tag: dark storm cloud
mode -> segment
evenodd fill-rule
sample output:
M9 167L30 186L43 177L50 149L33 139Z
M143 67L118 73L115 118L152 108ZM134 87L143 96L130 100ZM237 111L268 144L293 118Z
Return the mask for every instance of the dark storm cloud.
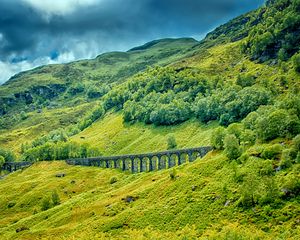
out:
M202 36L213 28L231 18L240 14L256 8L263 3L263 0L158 0L94 0L93 4L82 4L70 12L50 12L45 5L45 9L38 8L28 2L37 2L37 0L2 0L0 4L0 61L10 62L14 59L27 59L27 61L33 61L39 58L47 56L51 59L54 51L58 56L64 52L71 53L74 59L94 56L100 52L112 50L125 50L136 45L153 39L165 37Z

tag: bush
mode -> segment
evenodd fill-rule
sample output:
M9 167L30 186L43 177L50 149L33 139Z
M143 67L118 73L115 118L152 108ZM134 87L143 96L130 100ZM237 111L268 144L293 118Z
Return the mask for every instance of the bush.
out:
M274 172L273 164L271 160L267 160L265 161L261 161L259 165L259 172L260 176L269 176L273 175L275 171Z
M288 111L286 110L281 109L269 113L262 117L257 121L256 128L257 135L263 140L265 141L272 140L278 137L286 137L289 135L295 136L300 130L300 123L299 118L295 115L290 115Z
M60 200L58 193L55 191L53 191L52 194L52 200L53 206L56 206L60 204L61 203Z
M293 138L293 146L296 151L300 151L300 134L298 135L297 136Z
M242 132L244 132L242 128L242 125L237 123L232 123L234 124L230 124L227 129L227 133L230 134L236 135L235 136L239 141L241 138Z
M280 159L282 151L283 150L281 145L280 144L276 144L265 148L262 153L262 155L261 153L262 158L267 159L278 159L276 160Z
M238 140L236 136L232 134L225 136L224 141L224 151L227 157L232 160L232 159L236 159L241 156L242 152L240 148Z
M176 148L177 146L176 140L174 136L173 135L169 135L171 136L168 136L167 141L167 148L168 150Z
M170 172L170 176L171 180L175 180L177 176L177 173L175 169L174 169Z
M274 178L272 177L266 177L264 178L263 179L263 194L259 200L260 203L264 205L267 204L273 203L279 196L279 189L277 184Z
M248 153L244 153L237 159L238 161L236 162L241 163L245 163L249 158L249 154Z
M250 146L254 145L256 141L256 135L254 131L247 129L246 129L242 132L241 137L241 143L243 143L243 145Z
M220 150L224 148L224 141L223 143L226 133L225 135L225 131L224 127L220 127L216 128L213 132L211 136L211 145L216 149Z
M2 156L4 158L5 162L14 162L16 160L16 156L15 155L12 151L2 148L0 148L0 156Z
M259 114L256 112L252 112L248 114L246 118L244 118L242 122L245 128L249 129L254 130L256 126L256 122L259 117Z
M300 195L300 180L298 176L293 175L289 175L285 182L283 186L283 191L284 195L282 196L285 198L289 198L296 197Z
M109 183L112 184L116 183L118 181L117 177L113 176L112 178L111 176Z
M238 204L246 208L250 207L254 207L258 202L260 196L259 193L259 188L260 182L255 173L249 173L245 176L243 184L240 187L241 196Z
M294 68L296 72L300 73L300 53L296 54L295 54L292 59L293 61Z
M236 81L236 84L241 86L242 87L248 87L254 85L256 81L255 77L251 75L247 74L245 75L238 75L238 77Z
M5 162L5 160L3 156L0 156L0 173L1 171L3 166Z
M41 210L44 211L45 211L51 208L51 204L49 199L50 198L46 197L42 200L41 206Z

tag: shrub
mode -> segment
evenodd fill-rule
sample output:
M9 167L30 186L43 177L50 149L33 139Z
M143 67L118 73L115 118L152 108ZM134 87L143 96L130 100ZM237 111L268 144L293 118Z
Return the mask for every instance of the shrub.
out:
M246 208L249 207L253 207L257 204L259 197L259 187L258 187L260 182L256 175L253 173L249 173L245 176L243 184L240 187L241 196L238 204Z
M7 206L7 208L11 208L15 206L16 204L16 202L12 201L13 202L9 202Z
M2 156L4 158L5 162L14 162L16 160L16 156L15 155L12 151L2 148L0 148L0 156Z
M284 184L282 189L284 194L283 198L290 198L298 196L300 193L300 180L298 176L293 175L289 175Z
M294 68L296 72L300 73L300 53L296 54L295 54L292 59L293 61Z
M295 137L294 136L293 143L293 147L294 147L296 151L300 151L300 134L298 135Z
M5 162L5 160L3 156L0 156L0 173L1 171L3 166Z
M265 161L261 161L259 165L259 172L260 176L270 176L274 174L274 172L273 165L271 160L267 160Z
M240 139L241 139L241 143L243 143L243 145L250 146L254 145L256 140L256 135L254 131L247 129L245 129L242 133Z
M177 173L175 169L174 169L169 173L171 180L175 180L177 176Z
M236 84L241 86L242 87L248 87L254 85L256 81L255 77L251 75L247 74L245 75L238 75L236 82Z
M169 135L167 139L167 149L170 149L168 150L176 148L177 146L176 140L174 136L173 135Z
M117 177L113 176L112 178L111 176L109 183L112 184L116 183L118 181Z
M260 203L264 205L265 204L269 204L274 202L279 196L279 189L277 184L274 178L272 177L267 177L263 178L263 194L259 200Z
M28 118L28 116L23 110L22 112L21 110L20 115L21 120L24 120Z
M282 151L281 160L281 165L282 163L281 167L283 168L287 168L292 166L292 160L295 159L296 155L293 149L285 149Z
M259 114L256 112L252 112L248 114L246 118L244 118L242 122L245 128L249 129L254 130L256 126L256 122L259 117Z
M267 159L280 159L280 158L282 151L282 146L280 144L276 144L265 148L262 153L262 158Z
M261 139L266 141L274 139L278 137L286 137L289 135L295 136L300 130L300 123L299 119L295 114L291 115L290 114L287 110L280 109L272 112L260 118L257 122L256 126L256 130L257 134Z
M41 206L41 210L44 211L45 211L51 208L51 204L49 199L50 198L46 197L42 200Z
M55 191L53 191L52 194L52 200L53 206L59 205L61 203L60 200L58 193Z
M238 140L236 136L232 134L225 136L224 141L224 149L226 156L230 159L236 159L241 156L241 151Z
M216 149L220 150L224 148L225 129L223 128L225 127L219 127L215 129L211 136L211 145Z
M239 141L241 138L242 132L243 128L242 130L242 125L237 123L232 123L234 124L229 125L227 129L227 133L230 134L236 135L235 136Z
M245 163L249 158L249 154L248 153L244 153L237 159L239 163Z

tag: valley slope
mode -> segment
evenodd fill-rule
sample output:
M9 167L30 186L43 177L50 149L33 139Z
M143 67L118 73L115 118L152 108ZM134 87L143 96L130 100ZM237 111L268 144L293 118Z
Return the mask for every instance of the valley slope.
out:
M265 6L230 21L210 33L200 42L190 38L157 40L124 52L105 53L92 60L83 60L66 64L44 66L18 74L0 87L0 154L4 161L23 160L36 162L32 167L9 175L0 180L0 239L7 239L235 239L297 239L300 233L299 221L300 177L300 47L299 43L300 15L300 2L296 0L267 1ZM165 150L171 147L181 148L196 147L211 144L215 149L203 159L167 170L148 173L133 174L116 170L68 166L63 161L43 162L39 160L62 160L66 158L151 152ZM65 178L56 178L56 173L66 173ZM175 146L170 146L170 139L175 139Z

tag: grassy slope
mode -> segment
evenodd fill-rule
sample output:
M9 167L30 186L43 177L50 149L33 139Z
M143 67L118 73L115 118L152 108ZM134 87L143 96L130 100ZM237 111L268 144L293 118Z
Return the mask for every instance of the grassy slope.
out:
M153 125L147 125L140 123L130 125L123 122L122 113L110 113L102 120L96 122L90 127L71 139L78 142L86 142L99 148L104 155L136 153L153 152L167 149L167 137L169 134L173 134L177 140L178 148L196 147L200 146L209 145L209 139L211 131L216 124L212 123L208 125L204 125L195 119L189 121L179 125L167 127L168 126L161 126L157 127Z
M0 181L0 239L136 239L284 239L296 239L300 232L297 222L299 221L299 203L297 199L283 204L280 209L270 213L267 208L259 208L245 210L236 207L240 189L237 183L233 181L234 175L231 164L220 154L212 153L203 159L177 167L177 179L171 180L169 176L169 170L149 173L129 174L107 169L67 166L64 162L40 163L23 171L19 171ZM54 189L59 193L62 204L45 211L40 211L42 197L49 196ZM255 160L244 166L240 170L253 169ZM56 178L55 173L66 172L66 178ZM123 200L128 196L134 197L135 201L128 203ZM114 184L110 184L109 179L113 176L119 180ZM29 228L16 234L16 229L23 227ZM276 178L283 178L287 173L282 172ZM8 208L8 203L15 203L14 207ZM224 206L228 200L229 204Z
M89 141L88 138L94 137L90 143L100 147L104 152L104 154L111 153L134 151L154 151L158 145L160 149L166 148L164 138L160 138L159 144L155 142L160 136L154 137L154 135L163 130L160 135L164 136L168 133L174 133L178 135L178 139L179 146L197 146L203 144L207 144L208 134L203 138L200 133L192 139L187 140L189 135L194 133L194 128L201 125L195 120L190 121L179 126L156 128L150 125L135 124L123 126L120 113L106 116L103 125L100 120L90 128L74 138L77 141ZM249 61L249 59L241 54L238 47L239 42L216 46L204 51L198 49L196 54L174 63L177 67L187 66L200 69L209 77L223 77L225 81L235 81L238 74L246 72L257 76L257 81L266 81L270 88L275 91L276 87L279 86L280 76L284 75L289 79L288 83L292 89L295 85L300 85L299 77L294 73L293 69L288 69L285 73L281 68L276 65L268 64L262 64ZM90 107L96 104L92 102L78 105L75 107L62 107L50 110L44 109L42 114L35 112L31 112L28 119L15 126L10 129L1 131L0 142L0 146L19 150L22 142L25 140L29 142L45 133L62 126L67 126L69 123L78 121ZM130 141L131 145L127 150L123 147ZM147 145L139 146L139 144L147 139ZM44 116L48 116L49 121L45 124ZM139 136L136 144L132 143ZM140 150L134 150L137 145ZM62 119L63 125L58 119ZM113 145L115 141L117 146ZM80 138L81 137L86 137L86 139ZM112 123L116 123L115 127ZM183 137L180 135L182 131ZM151 143L154 142L156 146Z
M75 107L66 107L55 109L43 109L41 113L35 112L31 112L26 120L22 121L11 129L7 130L0 130L0 146L2 146L14 150L17 154L20 152L22 143L31 142L36 138L43 135L48 133L54 129L62 128L74 123L80 120L83 115L95 104L93 103L88 103Z

